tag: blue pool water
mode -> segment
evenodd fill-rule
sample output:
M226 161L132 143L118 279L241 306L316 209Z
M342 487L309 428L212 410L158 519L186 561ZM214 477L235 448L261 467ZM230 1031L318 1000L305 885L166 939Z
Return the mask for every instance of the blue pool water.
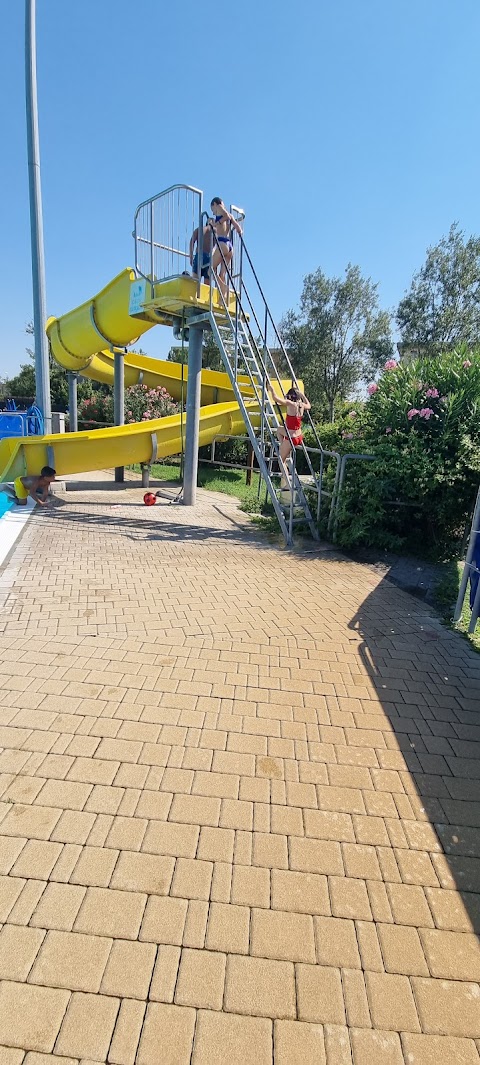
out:
M4 491L0 491L0 520L8 510L13 506L13 502Z

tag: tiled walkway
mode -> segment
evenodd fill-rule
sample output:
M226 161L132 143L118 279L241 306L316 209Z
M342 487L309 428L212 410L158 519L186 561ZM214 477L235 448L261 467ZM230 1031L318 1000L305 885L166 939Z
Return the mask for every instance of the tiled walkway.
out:
M70 1065L112 1062L121 1065L435 1065L474 1065L480 1061L480 950L473 930L479 922L480 657L416 601L378 578L372 571L326 551L292 555L261 539L229 500L203 496L197 510L169 506L143 507L141 490L128 488L120 495L104 490L69 493L48 510L34 515L0 579L0 1065Z

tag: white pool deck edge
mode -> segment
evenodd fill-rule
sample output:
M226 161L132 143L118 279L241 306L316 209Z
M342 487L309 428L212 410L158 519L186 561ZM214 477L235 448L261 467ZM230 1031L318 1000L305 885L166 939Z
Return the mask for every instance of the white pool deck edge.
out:
M35 507L34 499L28 498L25 507L20 507L16 505L5 514L0 520L0 566L2 565L18 538Z

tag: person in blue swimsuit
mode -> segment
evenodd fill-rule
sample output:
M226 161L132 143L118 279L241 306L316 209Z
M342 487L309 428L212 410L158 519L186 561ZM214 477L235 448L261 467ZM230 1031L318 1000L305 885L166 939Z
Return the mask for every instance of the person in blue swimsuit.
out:
M227 269L231 264L233 253L232 230L235 230L241 236L242 230L239 224L227 210L221 198L216 197L211 200L211 207L213 218L208 221L215 234L216 238L212 259L212 270L216 273L219 286L226 299L228 291L227 278Z

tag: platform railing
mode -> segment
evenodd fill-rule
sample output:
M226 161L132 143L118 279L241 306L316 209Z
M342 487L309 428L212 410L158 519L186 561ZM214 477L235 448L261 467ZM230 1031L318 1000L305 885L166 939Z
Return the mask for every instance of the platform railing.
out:
M180 184L172 186L137 206L134 218L135 268L137 275L153 283L174 278L191 271L189 254L190 240L195 229L199 228L198 256L201 263L203 249L202 202L203 196L201 190L189 185Z

